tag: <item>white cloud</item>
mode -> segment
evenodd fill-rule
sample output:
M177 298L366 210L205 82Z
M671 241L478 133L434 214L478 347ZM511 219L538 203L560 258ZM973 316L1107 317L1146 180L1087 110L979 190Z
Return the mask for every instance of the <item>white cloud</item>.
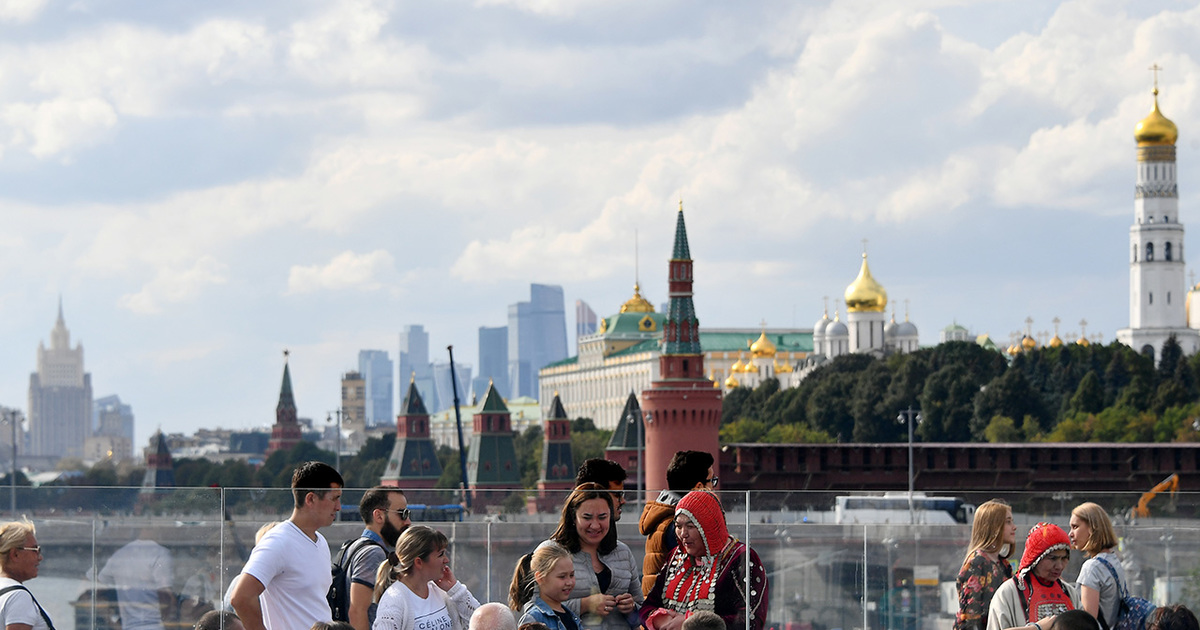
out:
M139 292L122 296L118 302L121 307L140 314L157 314L162 312L163 303L176 303L193 300L208 286L224 284L228 279L228 267L210 256L205 256L195 261L194 265L186 269L170 268L161 268L154 279L143 286Z
M289 272L287 294L291 295L333 290L344 290L373 291L384 287L384 280L379 277L395 274L394 259L391 254L383 250L378 250L363 254L357 254L349 250L337 255L325 265L299 266L292 266Z
M0 22L23 23L31 21L40 13L47 3L47 0L0 0Z
M78 99L59 98L35 103L15 103L4 107L0 114L0 118L8 128L10 138L6 144L10 147L26 147L31 154L39 158L51 157L79 147L83 147L100 142L117 123L117 116L110 104L99 98L88 98Z

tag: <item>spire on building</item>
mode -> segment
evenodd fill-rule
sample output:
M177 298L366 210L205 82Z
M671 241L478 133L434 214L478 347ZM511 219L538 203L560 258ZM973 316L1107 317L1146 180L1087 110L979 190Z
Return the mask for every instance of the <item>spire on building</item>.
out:
M396 426L396 441L380 481L381 485L406 489L428 489L433 487L442 474L442 468L436 454L436 447L431 437L430 418L413 377L410 381L408 393L402 403Z
M662 353L666 355L701 355L698 319L695 313L692 297L693 263L691 259L681 201L676 223L675 238L669 273L669 303L666 321L664 325L664 343Z
M144 494L153 493L156 488L175 487L173 468L173 459L166 439L160 428L151 438L149 446L146 450L146 470L140 492Z
M415 385L415 376L410 382L410 386L408 392L403 401L401 407L401 415L429 415L420 395L419 389Z
M557 391L554 396L543 424L544 430L540 475L537 486L539 504L550 511L562 504L565 494L574 487L576 468L574 463L571 442L570 419Z
M289 352L285 349L284 353L285 363L279 397L276 409L276 421L272 428L272 433L266 453L268 456L279 450L288 450L300 442L302 438L302 432L297 419L297 413L292 386L288 361Z

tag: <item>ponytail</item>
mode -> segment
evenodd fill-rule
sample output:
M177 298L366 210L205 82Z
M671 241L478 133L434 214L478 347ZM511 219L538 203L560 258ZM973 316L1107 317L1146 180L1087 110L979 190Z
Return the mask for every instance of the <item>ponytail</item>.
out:
M531 599L533 591L536 587L531 568L532 554L525 554L519 560L516 566L509 591L509 607L514 611L519 613L527 602Z

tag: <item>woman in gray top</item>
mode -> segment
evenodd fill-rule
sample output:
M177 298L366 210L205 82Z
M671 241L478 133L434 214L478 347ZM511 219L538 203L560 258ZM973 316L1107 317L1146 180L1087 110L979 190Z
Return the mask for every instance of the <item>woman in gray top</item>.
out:
M585 483L577 487L564 502L560 523L550 538L571 552L575 571L576 585L565 605L581 617L585 628L589 630L629 630L640 625L638 611L643 601L641 586L641 567L627 545L618 541L616 536L613 492L595 483Z
M1118 541L1111 521L1104 509L1097 504L1089 502L1080 505L1072 510L1069 536L1074 548L1084 552L1088 557L1081 568L1077 582L1080 592L1080 608L1092 614L1105 629L1115 626L1120 612L1120 587L1118 581L1125 582L1123 568L1115 552Z

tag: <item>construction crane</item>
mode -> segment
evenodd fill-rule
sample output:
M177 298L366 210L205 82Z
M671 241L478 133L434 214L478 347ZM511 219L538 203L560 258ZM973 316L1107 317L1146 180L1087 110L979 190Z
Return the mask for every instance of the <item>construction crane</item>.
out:
M1131 509L1131 516L1134 518L1148 518L1150 514L1148 506L1151 500L1164 491L1169 491L1174 499L1174 494L1178 491L1179 483L1178 475L1173 473L1141 496L1136 506Z

